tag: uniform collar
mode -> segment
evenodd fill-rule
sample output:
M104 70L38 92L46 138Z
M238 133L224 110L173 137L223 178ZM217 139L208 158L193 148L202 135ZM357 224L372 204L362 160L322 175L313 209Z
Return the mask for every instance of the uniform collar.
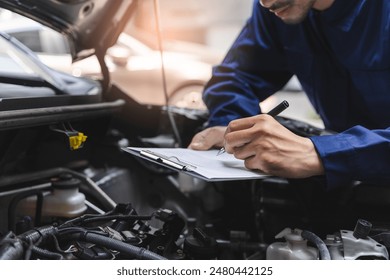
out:
M335 0L333 4L327 9L321 12L314 11L314 13L318 13L323 20L327 22L332 23L336 25L340 28L346 31L350 29L360 12L366 1L367 0Z

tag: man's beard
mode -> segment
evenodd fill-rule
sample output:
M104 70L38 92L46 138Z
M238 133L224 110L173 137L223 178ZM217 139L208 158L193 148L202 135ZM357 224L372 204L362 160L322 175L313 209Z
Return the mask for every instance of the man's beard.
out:
M284 23L289 24L297 24L303 21L307 16L307 15L312 8L315 2L315 0L311 0L308 2L302 5L298 4L295 3L295 0L286 0L282 1L277 2L268 9L274 12L278 10L278 9L282 9L285 7L287 8L287 12L286 16L283 16L283 11L282 11L280 16L279 16Z

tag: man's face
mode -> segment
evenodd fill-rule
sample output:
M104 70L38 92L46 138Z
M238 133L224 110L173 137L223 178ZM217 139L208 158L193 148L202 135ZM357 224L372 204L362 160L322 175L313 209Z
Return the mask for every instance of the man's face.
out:
M307 15L309 11L313 6L317 0L259 0L260 4L264 7L268 9L281 19L288 24L295 24L299 23L303 21Z

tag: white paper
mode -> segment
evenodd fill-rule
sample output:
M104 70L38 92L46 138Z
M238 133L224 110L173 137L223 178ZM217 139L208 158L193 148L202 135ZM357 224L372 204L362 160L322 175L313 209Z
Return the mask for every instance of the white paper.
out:
M212 181L254 179L262 178L267 176L269 176L263 173L247 169L244 164L243 160L236 159L232 154L224 153L217 156L218 150L199 151L182 148L149 148L130 147L126 148L134 152L132 154L140 156L138 152L147 150L166 158L180 163L189 167L190 171L186 171L187 174L204 179L208 181Z

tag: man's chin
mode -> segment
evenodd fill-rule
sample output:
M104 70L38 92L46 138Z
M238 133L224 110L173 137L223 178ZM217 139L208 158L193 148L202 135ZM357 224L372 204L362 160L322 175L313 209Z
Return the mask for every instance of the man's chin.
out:
M283 22L289 25L293 25L298 24L304 21L307 16L307 13L296 16L292 16L288 14L282 15L284 14L278 15L276 14Z
M275 15L281 19L284 23L291 25L298 24L304 21L308 14L311 7L311 6L300 7L296 6L292 6L288 8L280 11L281 12L276 11Z
M305 18L291 18L285 17L287 18L282 18L280 17L281 20L285 23L289 25L293 25L301 23Z

